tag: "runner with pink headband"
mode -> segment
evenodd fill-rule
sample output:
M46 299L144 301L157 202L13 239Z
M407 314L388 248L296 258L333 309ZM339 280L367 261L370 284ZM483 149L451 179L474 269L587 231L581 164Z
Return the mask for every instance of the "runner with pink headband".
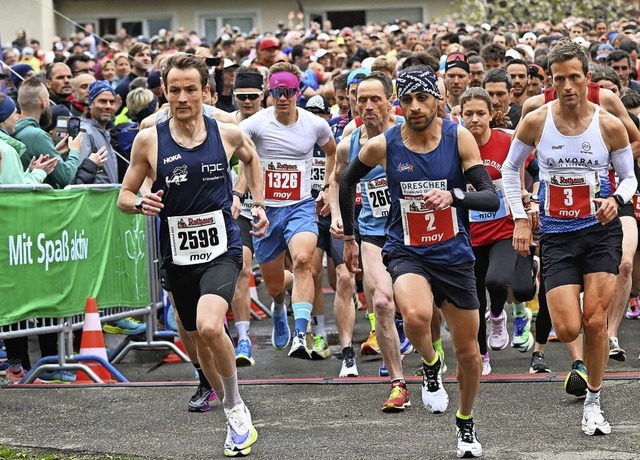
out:
M269 293L273 299L271 308L273 321L272 342L275 349L285 349L290 343L291 333L287 320L285 296L293 281L293 275L284 268L286 249L290 251L295 279L292 294L292 307L295 324L295 330L289 356L304 359L312 359L312 354L305 341L314 297L314 283L310 263L317 244L318 229L316 215L316 203L311 193L311 178L313 155L316 143L326 154L324 181L317 202L328 211L328 200L327 191L330 175L333 170L336 145L328 124L322 119L297 107L296 102L300 92L300 69L291 63L276 63L270 69L270 94L273 106L259 112L240 123L241 128L255 143L262 165L266 189L265 202L272 229L262 240L254 239L255 255Z

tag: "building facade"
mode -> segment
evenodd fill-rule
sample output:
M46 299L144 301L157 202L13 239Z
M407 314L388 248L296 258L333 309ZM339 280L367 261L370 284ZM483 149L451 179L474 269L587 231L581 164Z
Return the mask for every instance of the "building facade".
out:
M16 29L24 29L29 37L40 39L43 49L48 49L53 36L67 37L79 29L75 23L83 25L91 23L98 35L114 34L124 26L132 36L143 35L149 37L157 34L160 29L175 29L181 25L188 31L195 31L210 42L216 39L225 23L238 27L245 33L255 28L260 32L276 30L278 21L287 21L288 14L297 3L278 0L236 0L232 2L189 0L180 1L166 0L22 0L18 9L15 0L0 0L3 13L0 17L0 36L4 46L14 40ZM435 17L443 17L450 8L450 2L446 0L418 1L406 0L392 5L386 0L353 0L347 3L341 0L307 1L298 3L303 5L306 25L311 20L321 22L331 20L334 28L376 22L390 22L396 19L406 19L412 22L429 22Z

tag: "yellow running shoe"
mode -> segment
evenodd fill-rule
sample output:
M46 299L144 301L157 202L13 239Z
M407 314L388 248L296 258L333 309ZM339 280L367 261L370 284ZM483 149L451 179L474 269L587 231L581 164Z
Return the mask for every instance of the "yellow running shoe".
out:
M371 331L368 338L361 346L361 355L380 355L380 350L375 331Z

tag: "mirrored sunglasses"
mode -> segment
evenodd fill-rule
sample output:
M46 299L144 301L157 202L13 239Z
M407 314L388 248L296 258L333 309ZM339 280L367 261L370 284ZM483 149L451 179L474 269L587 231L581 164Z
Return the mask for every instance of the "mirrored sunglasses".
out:
M275 88L270 90L270 95L274 98L279 99L280 97L284 95L286 99L293 97L297 94L298 90L298 88L289 88L284 87L280 88Z

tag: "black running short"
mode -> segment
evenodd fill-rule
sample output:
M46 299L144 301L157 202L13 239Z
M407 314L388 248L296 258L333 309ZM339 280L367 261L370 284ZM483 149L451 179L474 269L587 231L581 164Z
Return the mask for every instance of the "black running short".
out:
M367 235L361 235L361 241L364 242L369 243L376 246L381 249L383 248L387 240L387 236Z
M622 256L622 228L619 218L615 219L607 225L596 224L580 230L562 233L547 233L542 235L540 244L542 265L543 269L542 274L547 292L556 287L567 285L583 285L583 275L593 273L608 273L617 274Z
M236 220L237 223L240 230L242 246L249 248L252 254L254 253L253 238L250 232L252 229L251 221L244 216L240 215Z
M468 310L479 309L479 303L476 292L476 281L474 273L474 262L459 265L441 266L430 265L421 259L396 251L383 256L383 261L394 282L401 276L405 274L415 274L423 276L431 286L435 303L440 308L445 299L458 308Z
M343 255L344 247L343 241L332 237L330 232L331 220L330 216L320 216L318 220L318 238L316 247L321 249L331 257L335 267L336 267L344 263Z
M173 265L165 269L160 269L160 277L163 288L172 293L177 311L181 321L186 331L193 331L197 329L196 325L197 307L200 297L207 294L212 294L221 297L230 305L233 298L236 282L242 267L243 260L241 254L235 255L223 255L208 263L189 266L179 266Z

